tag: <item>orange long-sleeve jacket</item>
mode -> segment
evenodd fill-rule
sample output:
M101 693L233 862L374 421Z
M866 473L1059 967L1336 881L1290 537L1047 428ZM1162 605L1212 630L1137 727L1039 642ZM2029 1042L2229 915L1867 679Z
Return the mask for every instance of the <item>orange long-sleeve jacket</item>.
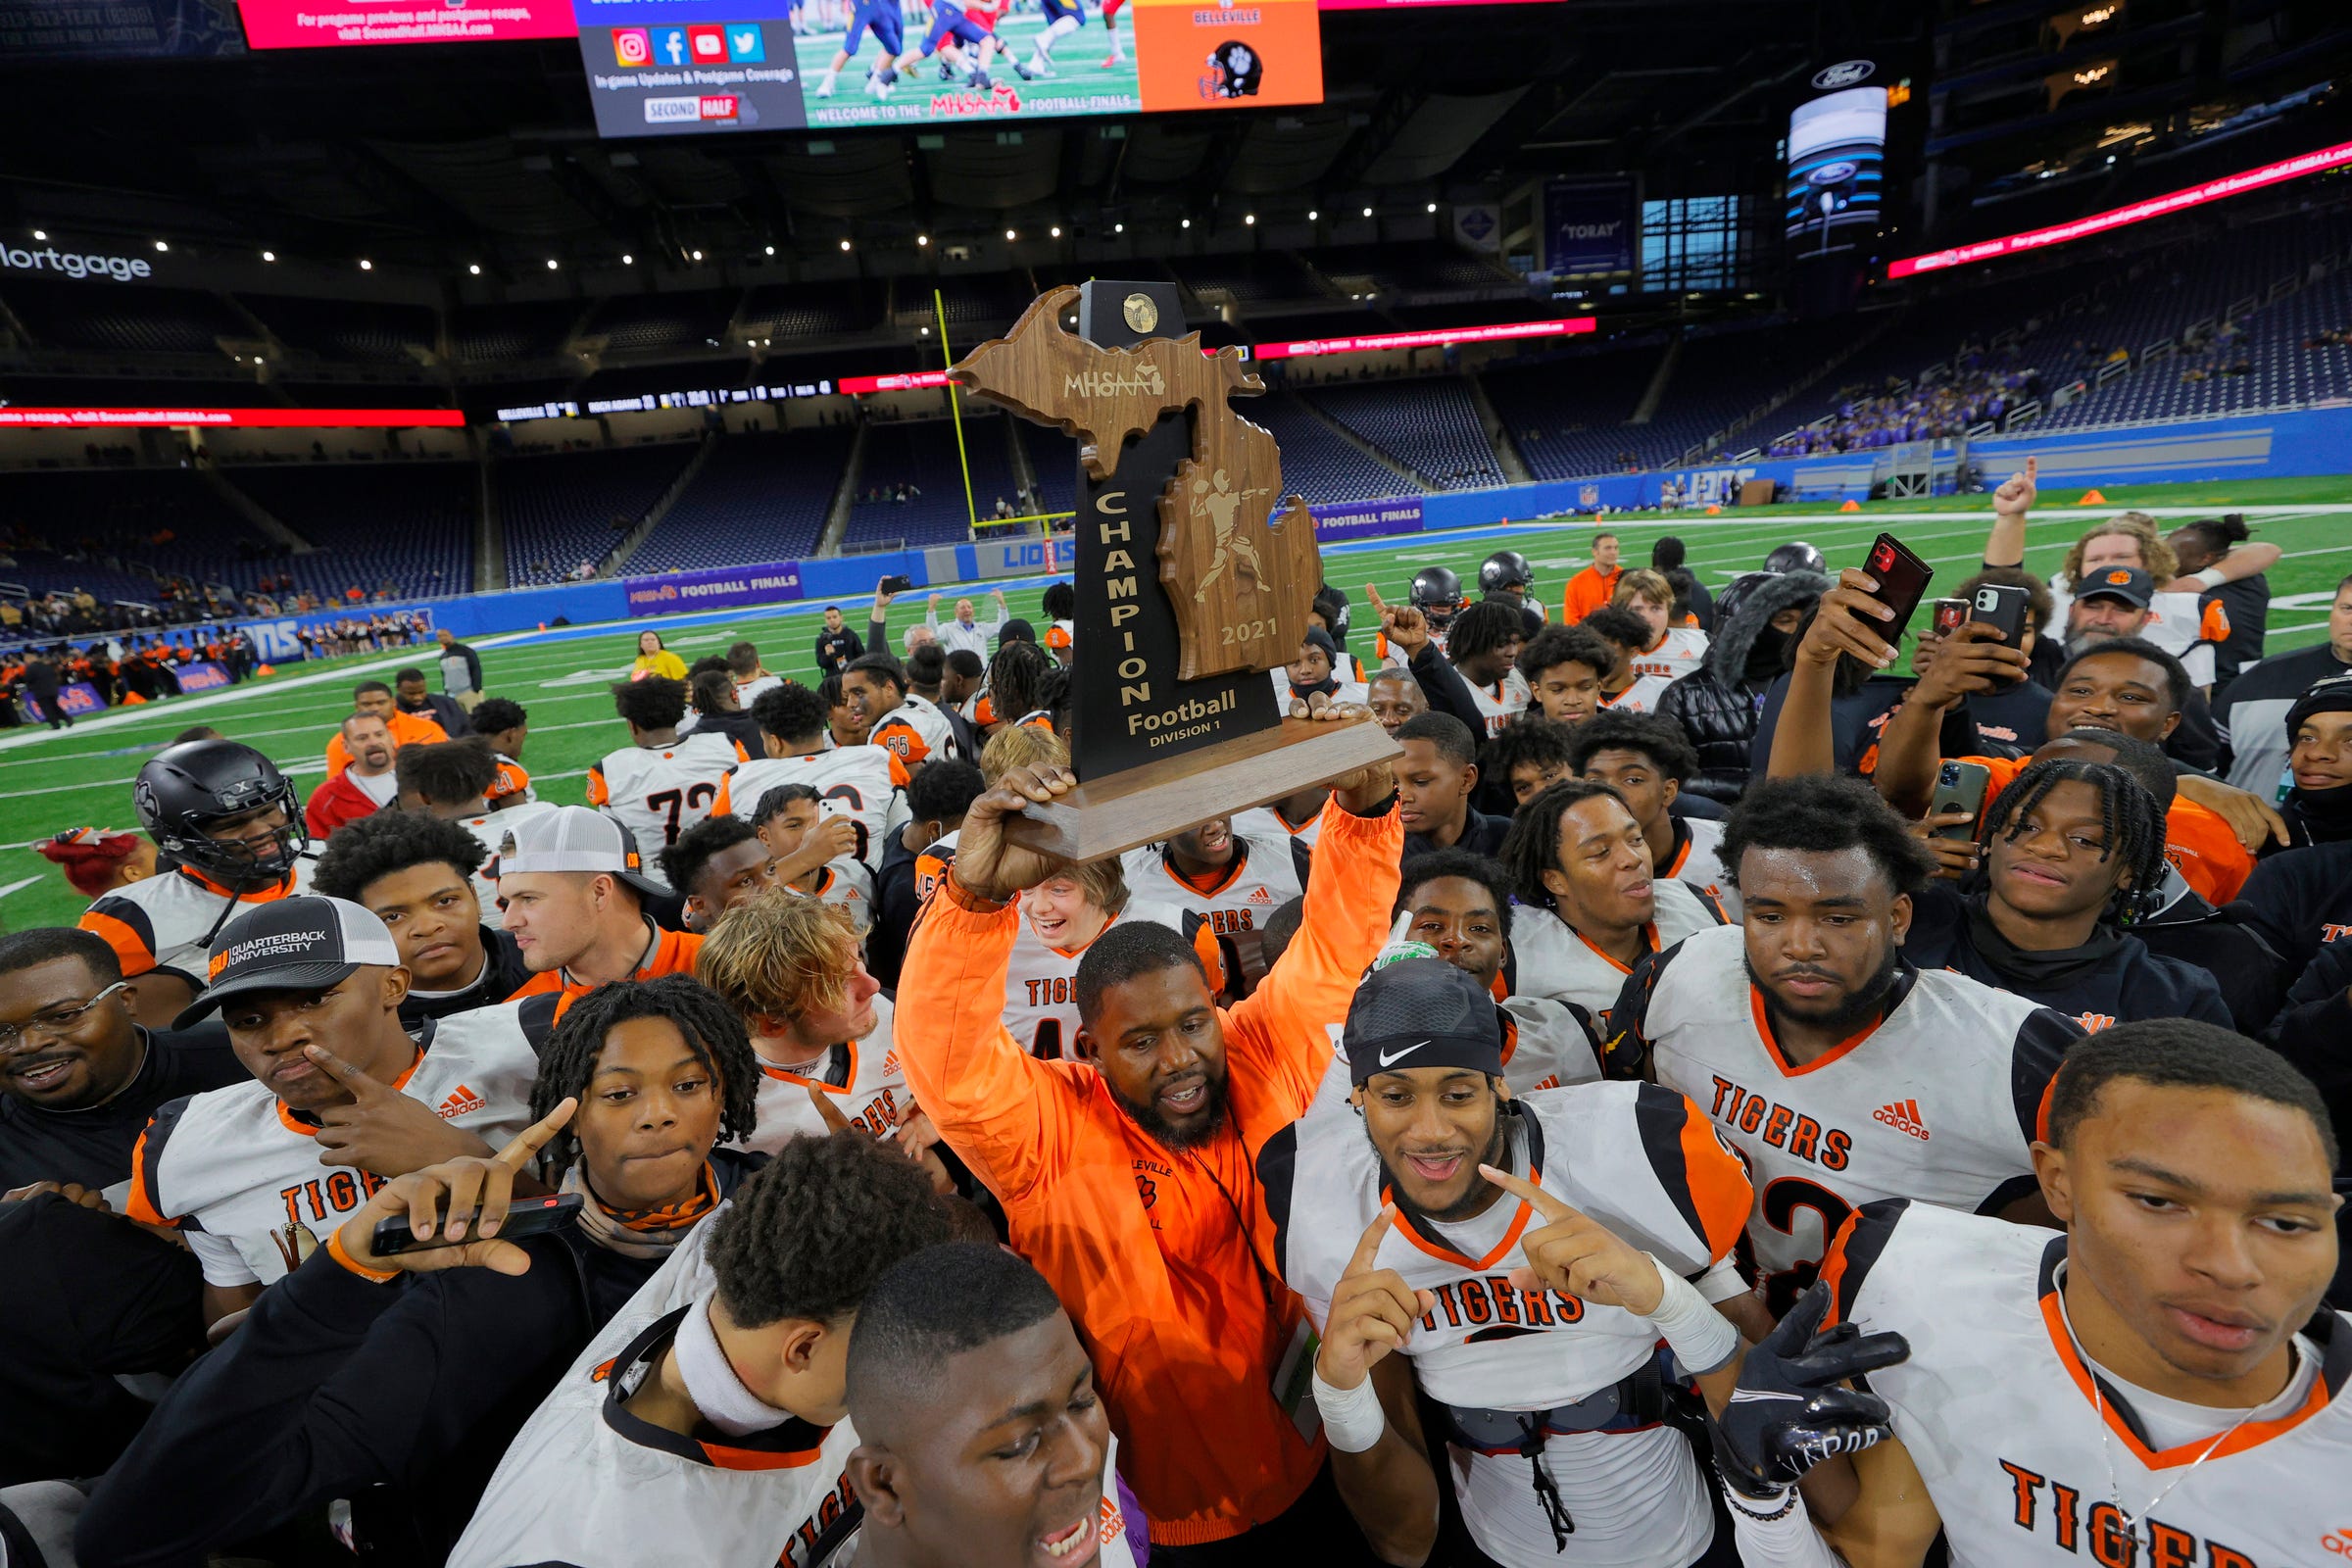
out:
M1000 1021L1018 909L974 910L951 875L916 922L904 973L921 976L926 1004L897 1013L897 1048L908 1086L947 1143L1003 1201L1013 1247L1052 1282L1087 1347L1121 1446L1122 1468L1145 1507L1153 1542L1177 1546L1229 1539L1289 1509L1311 1481L1324 1455L1309 1397L1302 1403L1311 1442L1294 1417L1307 1385L1302 1308L1266 1263L1270 1237L1253 1162L1263 1142L1304 1113L1333 1054L1329 1026L1343 1022L1357 980L1385 940L1398 885L1403 833L1396 811L1360 819L1335 800L1325 810L1298 935L1252 995L1219 1013L1227 1066L1228 1118L1213 1139L1181 1152L1165 1148L1127 1116L1093 1063L1038 1059L1022 1050ZM1274 1385L1288 1358L1296 1374L1280 1399Z

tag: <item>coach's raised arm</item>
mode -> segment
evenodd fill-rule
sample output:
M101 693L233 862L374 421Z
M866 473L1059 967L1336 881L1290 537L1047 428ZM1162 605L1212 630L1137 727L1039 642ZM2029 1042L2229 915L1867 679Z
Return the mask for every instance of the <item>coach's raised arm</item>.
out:
M915 926L905 969L922 988L903 993L898 1045L907 1083L948 1143L1004 1202L1013 1246L1052 1281L1086 1343L1155 1543L1178 1547L1231 1542L1236 1552L1313 1541L1353 1543L1352 1531L1327 1483L1314 1489L1325 1448L1300 1436L1306 1328L1296 1298L1261 1267L1250 1234L1261 1210L1252 1159L1262 1142L1304 1112L1333 1054L1328 1025L1345 1017L1351 988L1383 944L1396 893L1402 835L1386 763L1339 780L1323 816L1300 932L1250 998L1219 1009L1198 958L1181 934L1144 919L1113 924L1088 950L1076 975L1080 1060L1037 1060L1001 1024L1006 971L1019 921L1014 901L1059 863L1004 840L1003 819L1075 787L1065 769L1012 770L965 814L952 872ZM1282 1518L1277 1530L1233 1541Z

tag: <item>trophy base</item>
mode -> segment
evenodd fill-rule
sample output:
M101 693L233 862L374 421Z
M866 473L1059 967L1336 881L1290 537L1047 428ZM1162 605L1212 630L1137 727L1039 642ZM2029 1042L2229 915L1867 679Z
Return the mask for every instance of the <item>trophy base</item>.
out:
M1092 860L1163 840L1215 817L1277 801L1308 787L1401 755L1401 749L1376 721L1343 723L1285 718L1276 727L1186 753L1162 764L1133 768L1077 788L1051 805L1029 804L1023 816L1005 821L1006 838L1023 847L1074 861Z

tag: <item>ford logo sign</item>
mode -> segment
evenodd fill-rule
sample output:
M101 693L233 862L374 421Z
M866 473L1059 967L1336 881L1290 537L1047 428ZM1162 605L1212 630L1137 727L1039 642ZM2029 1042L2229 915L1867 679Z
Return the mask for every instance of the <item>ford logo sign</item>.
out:
M1875 63L1865 60L1850 60L1824 69L1812 77L1812 84L1816 89L1833 90L1852 87L1868 79L1875 73Z

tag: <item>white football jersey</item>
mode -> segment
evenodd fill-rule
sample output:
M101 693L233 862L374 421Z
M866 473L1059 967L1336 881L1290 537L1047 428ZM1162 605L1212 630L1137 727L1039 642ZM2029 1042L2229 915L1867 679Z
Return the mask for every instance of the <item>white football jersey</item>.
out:
M672 745L657 749L632 746L612 753L590 768L586 800L631 831L642 860L640 872L666 887L659 862L660 852L675 844L680 834L710 816L724 777L743 759L733 740L716 731L687 735Z
M2352 1542L2345 1510L2345 1477L2352 1475L2351 1319L2324 1308L2293 1341L2296 1367L2278 1398L2250 1412L2199 1409L2137 1391L2084 1357L2064 1313L2065 1237L1918 1203L1886 1203L1866 1208L1839 1244L1838 1300L1830 1323L1850 1318L1866 1333L1897 1330L1909 1339L1909 1358L1869 1375L1941 1519L1953 1568L2024 1568L2087 1562L2234 1568L2339 1561Z
M1121 859L1125 880L1137 897L1204 916L1215 934L1253 929L1278 907L1303 891L1305 851L1288 839L1260 839L1246 837L1235 831L1235 856L1212 884L1197 885L1177 874L1165 846L1149 846L1128 852Z
M1748 1231L1768 1302L1777 1317L1810 1285L1831 1238L1857 1207L1879 1199L1904 1198L1969 1211L1991 1212L2033 1189L2030 1145L2038 1135L2048 1086L2065 1052L2083 1035L2080 1026L2060 1013L1956 973L1901 966L1896 1003L1883 1021L1800 1068L1786 1064L1743 963L1743 933L1735 927L1701 934L1640 966L1610 1023L1609 1050L1647 1048L1654 1079L1688 1096L1707 1111L1748 1160L1758 1203Z
M1708 644L1707 633L1695 627L1670 627L1657 647L1633 656L1632 662L1635 673L1642 677L1661 676L1668 682L1693 672L1702 667Z
M1652 673L1641 675L1628 687L1614 698L1601 698L1602 707L1609 711L1638 714L1654 712L1666 689L1673 682L1671 677Z
M115 890L92 903L77 923L107 941L116 952L125 979L158 970L174 975L201 992L206 983L209 944L220 928L252 906L308 892L316 858L307 853L297 859L289 879L273 888L235 896L184 866L175 866Z
M1286 836L1311 850L1319 840L1322 812L1320 807L1302 822L1294 826L1275 805L1249 808L1233 814L1230 820L1232 831L1247 838L1276 840Z
M961 755L954 740L953 728L945 714L928 700L908 692L902 703L877 723L868 738L870 744L890 750L907 769L935 758L959 759Z
M1006 1002L1002 1021L1014 1040L1042 1059L1078 1059L1076 1040L1079 1020L1073 982L1087 948L1066 950L1053 947L1035 933L1024 914L1017 929L1006 971ZM1199 919L1170 905L1134 900L1102 929L1125 921L1157 923L1191 939Z
M1544 997L1585 1009L1604 1038L1610 1033L1609 1009L1614 1006L1631 969L1597 949L1551 910L1515 902L1511 907L1509 988L1511 995ZM1727 917L1714 902L1682 882L1661 878L1653 881L1653 919L1645 934L1645 944L1653 955L1696 933L1721 927Z
M1484 736L1493 738L1528 708L1530 700L1530 689L1524 676L1515 667L1500 681L1490 687L1466 683L1485 724Z
M1737 923L1741 913L1739 899L1720 855L1724 826L1723 820L1697 817L1674 817L1679 843L1671 863L1658 871L1657 875L1679 881L1717 901L1730 922Z
M845 748L787 758L761 758L740 764L723 781L710 810L753 821L760 801L770 789L795 783L812 788L835 810L845 810L859 830L858 844L851 854L871 871L878 871L888 846L888 833L907 820L902 791L908 778L896 754L885 748L869 746Z
M257 1080L186 1097L160 1108L136 1148L127 1212L131 1218L175 1226L185 1234L209 1283L224 1287L274 1283L318 1248L383 1185L386 1179L354 1168L322 1165L313 1130ZM530 1124L528 1102L539 1062L518 1019L518 1003L421 1020L411 1031L418 1043L417 1059L392 1086L497 1149Z
M1502 1078L1515 1097L1536 1091L1599 1081L1603 1077L1598 1042L1582 1012L1551 999L1513 995L1497 1004L1504 1034ZM1334 1053L1309 1112L1315 1114L1348 1104L1352 1087L1350 1063L1345 1048L1343 1024L1327 1024Z
M862 1515L846 1478L847 1459L858 1442L850 1421L823 1429L793 1418L780 1427L723 1441L698 1440L656 1427L628 1411L625 1402L669 1348L687 1311L705 1311L717 1286L704 1255L714 1218L709 1215L581 1352L523 1427L502 1458L467 1528L448 1559L448 1568L509 1568L525 1563L559 1562L584 1568L819 1568L830 1563Z
M861 861L843 857L819 868L817 885L811 889L794 889L843 909L861 934L873 924L873 877Z
M1454 1411L1450 1473L1468 1529L1482 1549L1507 1568L1568 1562L1642 1568L1687 1568L1712 1542L1711 1507L1687 1438L1653 1419L1583 1420L1548 1430L1540 1459L1576 1526L1569 1554L1558 1554L1524 1458L1510 1446L1471 1446L1458 1439L1502 1426L1494 1412L1550 1411L1577 1404L1643 1369L1657 1353L1658 1334L1650 1320L1555 1292L1529 1295L1510 1284L1510 1271L1526 1265L1519 1239L1544 1223L1531 1206L1505 1196L1475 1219L1445 1225L1399 1212L1375 1260L1435 1299L1403 1346L1421 1391ZM1511 1168L1723 1300L1741 1289L1727 1261L1750 1203L1747 1180L1732 1149L1684 1097L1650 1084L1607 1083L1538 1092L1513 1100ZM1327 1323L1337 1284L1387 1194L1378 1154L1354 1117L1308 1116L1271 1139L1257 1160L1281 1273L1319 1326Z
M877 1025L864 1039L836 1045L815 1076L795 1073L763 1061L757 1096L757 1123L754 1133L730 1146L770 1155L794 1138L828 1135L831 1125L817 1109L812 1094L824 1094L846 1121L879 1139L893 1134L912 1107L893 1040L893 1006L887 998L876 997Z
M738 705L743 710L748 711L757 699L768 691L778 689L783 683L782 679L772 674L760 673L749 680L735 683L735 693Z

